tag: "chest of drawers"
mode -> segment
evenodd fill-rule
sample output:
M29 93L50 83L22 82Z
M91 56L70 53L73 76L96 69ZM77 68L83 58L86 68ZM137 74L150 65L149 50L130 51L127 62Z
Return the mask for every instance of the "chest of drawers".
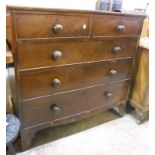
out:
M109 13L93 11L67 10L62 10L13 7L9 7L11 15L11 21L13 48L15 74L16 92L15 110L22 123L21 138L22 149L24 150L30 147L32 138L36 132L44 128L71 122L84 118L101 111L117 106L120 113L123 113L126 103L134 69L134 64L138 40L141 32L144 15L123 13Z

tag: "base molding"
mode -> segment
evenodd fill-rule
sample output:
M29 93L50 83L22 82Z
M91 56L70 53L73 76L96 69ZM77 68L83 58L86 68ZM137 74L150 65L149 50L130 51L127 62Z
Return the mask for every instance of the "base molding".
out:
M75 115L63 119L50 122L45 122L47 123L37 125L32 127L22 128L20 133L21 139L21 147L22 151L24 151L30 148L31 146L32 141L35 136L35 134L39 131L49 127L61 125L70 123L75 122L88 117L92 116L97 113L105 111L114 107L117 109L117 114L118 112L120 117L124 116L126 103L126 99L124 102L122 102L115 104L102 107L99 107L95 109Z

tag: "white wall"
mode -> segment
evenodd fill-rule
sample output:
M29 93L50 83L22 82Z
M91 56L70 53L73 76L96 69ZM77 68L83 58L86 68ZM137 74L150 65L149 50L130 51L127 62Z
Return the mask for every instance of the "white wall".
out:
M76 9L80 9L91 10L95 10L95 8L96 0L30 0L32 1L26 0L6 0L7 4L11 5L24 6L38 7L55 8L59 8Z
M36 7L56 8L76 9L94 10L95 10L95 8L96 0L6 0L7 5L25 6ZM146 4L149 0L123 0L123 9L128 10L133 10L135 8L145 8Z
M145 9L146 5L149 1L150 0L123 0L123 9L126 10L134 10L136 8L140 8Z

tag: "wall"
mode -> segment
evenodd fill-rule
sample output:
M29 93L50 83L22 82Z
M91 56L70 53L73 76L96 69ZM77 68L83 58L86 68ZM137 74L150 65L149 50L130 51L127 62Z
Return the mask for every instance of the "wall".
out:
M6 4L9 5L23 6L38 7L55 8L60 8L77 9L94 10L95 10L95 8L96 0L6 0ZM123 8L126 10L133 10L135 8L145 8L146 4L149 1L147 0L123 0Z

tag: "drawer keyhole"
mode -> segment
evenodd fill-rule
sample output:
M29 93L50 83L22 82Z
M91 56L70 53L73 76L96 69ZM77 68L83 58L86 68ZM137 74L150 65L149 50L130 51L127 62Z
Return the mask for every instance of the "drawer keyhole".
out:
M84 31L87 27L86 23L85 25L84 23L82 27L83 29Z

